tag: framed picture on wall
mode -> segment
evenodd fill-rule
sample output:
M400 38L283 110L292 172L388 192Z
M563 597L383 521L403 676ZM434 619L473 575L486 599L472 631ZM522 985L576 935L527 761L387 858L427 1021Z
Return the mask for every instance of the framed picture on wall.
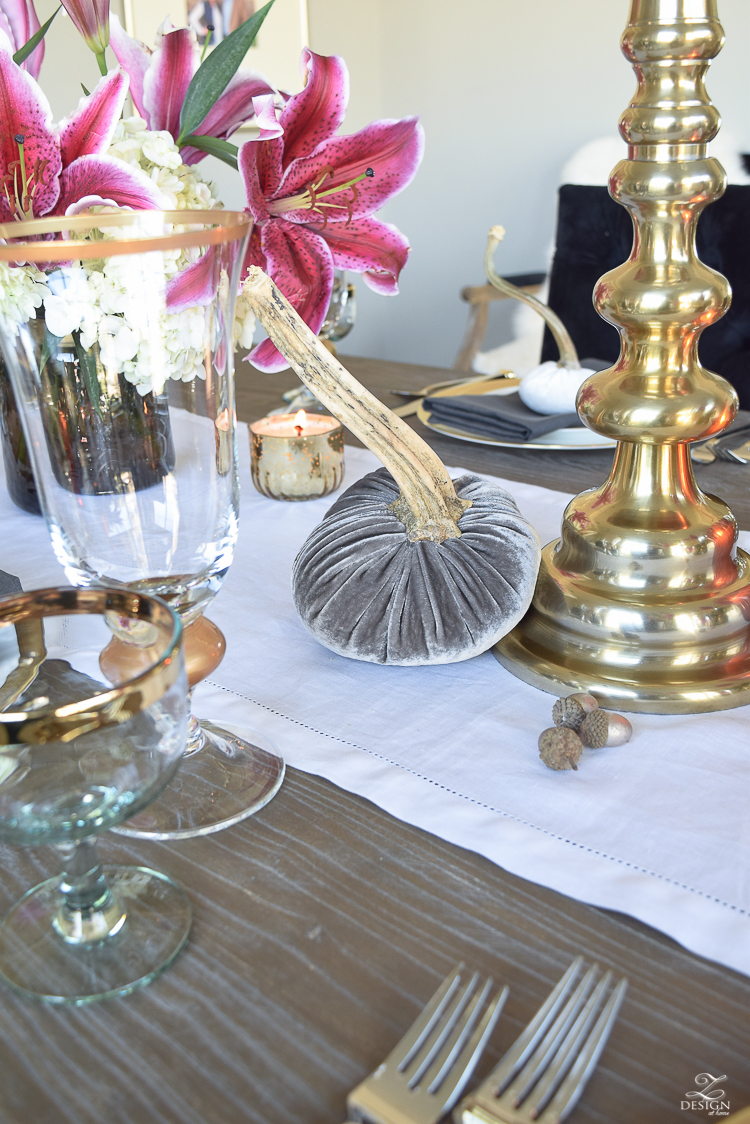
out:
M124 0L125 25L127 32L152 48L159 27L168 16L176 27L190 26L196 31L200 45L205 45L209 25L212 29L209 50L264 4L265 0ZM276 0L245 59L242 67L262 72L274 86L291 93L297 92L302 84L299 66L300 53L308 41L307 0Z

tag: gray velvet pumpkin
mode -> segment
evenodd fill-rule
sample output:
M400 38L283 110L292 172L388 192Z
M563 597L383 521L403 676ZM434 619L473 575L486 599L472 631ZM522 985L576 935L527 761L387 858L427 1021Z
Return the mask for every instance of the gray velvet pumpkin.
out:
M292 580L295 605L305 625L324 646L345 656L382 664L415 665L457 662L486 651L518 622L530 605L540 560L540 544L536 532L522 516L509 492L470 473L452 481L459 499L472 502L458 520L459 536L440 541L410 541L405 524L388 508L399 498L399 488L387 469L380 469L351 486L336 502L304 544L295 561Z

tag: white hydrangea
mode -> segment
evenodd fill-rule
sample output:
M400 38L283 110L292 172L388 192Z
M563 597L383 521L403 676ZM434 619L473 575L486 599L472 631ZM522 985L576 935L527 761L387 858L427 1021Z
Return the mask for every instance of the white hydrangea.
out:
M113 156L146 173L169 200L171 209L210 209L223 206L218 199L218 190L214 184L204 179L195 167L183 164L177 147L170 133L166 131L150 131L145 121L136 115L118 121L107 155Z
M33 265L16 267L0 261L0 317L8 328L26 322L34 316L35 310L42 305L46 292L46 277Z
M248 350L252 347L256 324L256 318L244 294L241 291L236 300L233 339L234 344Z

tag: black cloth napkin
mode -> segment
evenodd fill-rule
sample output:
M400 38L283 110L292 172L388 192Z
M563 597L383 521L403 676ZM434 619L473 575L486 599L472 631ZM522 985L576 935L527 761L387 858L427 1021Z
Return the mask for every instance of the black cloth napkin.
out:
M552 415L541 415L524 405L517 392L509 395L481 395L446 397L429 397L424 399L424 408L430 412L432 421L484 437L525 443L557 429L583 425L576 412Z

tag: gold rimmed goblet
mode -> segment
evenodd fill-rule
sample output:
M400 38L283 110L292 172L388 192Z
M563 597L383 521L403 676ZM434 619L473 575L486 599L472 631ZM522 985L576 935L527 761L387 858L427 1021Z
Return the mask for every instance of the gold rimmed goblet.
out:
M234 303L251 220L244 213L207 211L137 212L112 211L0 225L0 259L28 271L35 262L44 270L36 316L25 322L0 322L0 339L19 405L38 488L56 555L72 585L132 588L161 597L178 612L185 627L185 649L190 687L219 665L225 646L220 631L202 615L231 565L238 529L239 494L234 393L233 340ZM218 831L263 808L281 785L285 766L275 747L258 733L244 739L191 717L186 757L171 787L143 813L116 829L128 835L180 838ZM135 670L153 657L150 647L112 619L113 640L102 658L102 669L111 676Z
M192 911L185 891L164 874L141 866L99 865L94 838L155 800L177 770L186 744L188 708L181 625L178 615L157 599L136 592L66 588L35 591L0 599L0 839L16 845L55 844L62 858L63 872L28 891L0 922L0 977L23 994L52 1002L79 1004L126 993L149 982L171 962L188 938ZM98 659L110 640L110 618L127 625L131 635L148 642L151 654L135 674L104 682Z

